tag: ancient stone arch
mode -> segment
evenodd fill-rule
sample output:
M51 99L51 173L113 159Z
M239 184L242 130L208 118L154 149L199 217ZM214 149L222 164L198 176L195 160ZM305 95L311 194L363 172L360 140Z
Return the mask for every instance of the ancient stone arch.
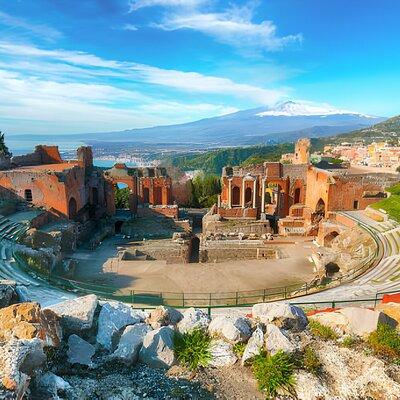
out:
M336 231L332 231L325 235L324 240L324 245L327 246L331 246L332 241L340 234Z

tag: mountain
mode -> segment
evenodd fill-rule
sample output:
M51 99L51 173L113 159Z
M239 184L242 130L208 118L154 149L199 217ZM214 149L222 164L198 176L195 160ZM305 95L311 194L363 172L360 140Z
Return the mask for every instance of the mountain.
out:
M128 130L116 132L85 135L85 141L92 140L109 141L133 141L167 143L171 142L205 144L212 146L224 146L257 144L264 143L293 141L302 136L312 136L316 137L327 136L350 131L371 126L376 123L384 120L383 118L337 109L330 106L318 105L302 102L287 101L269 109L265 107L241 111L234 113L183 124Z

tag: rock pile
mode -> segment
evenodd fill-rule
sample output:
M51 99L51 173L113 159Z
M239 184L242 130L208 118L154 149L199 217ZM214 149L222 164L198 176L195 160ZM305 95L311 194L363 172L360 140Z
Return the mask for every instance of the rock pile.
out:
M300 366L295 373L297 395L299 399L361 398L400 399L400 367L393 366L390 373L383 361L355 350L342 347L337 343L319 340L310 333L307 316L302 309L287 303L266 303L253 305L251 316L220 315L212 319L201 309L190 308L182 312L168 307L159 307L149 312L135 310L126 304L114 301L100 301L92 294L43 309L36 303L9 304L14 295L6 294L8 305L0 309L0 398L11 399L29 398L52 399L132 399L215 398L217 389L209 386L209 382L188 381L175 377L187 373L179 364L175 348L175 337L196 330L206 333L210 337L208 369L229 370L242 374L253 357L263 353L273 355L281 351L300 359L306 348L311 346L318 357L324 372L318 378ZM396 326L396 305L390 304L391 318L384 311L351 307L331 312L316 313L309 318L332 328L340 335L356 335L363 337L373 331L383 322ZM233 394L225 394L218 398L238 398ZM250 383L254 392L256 383L253 379Z

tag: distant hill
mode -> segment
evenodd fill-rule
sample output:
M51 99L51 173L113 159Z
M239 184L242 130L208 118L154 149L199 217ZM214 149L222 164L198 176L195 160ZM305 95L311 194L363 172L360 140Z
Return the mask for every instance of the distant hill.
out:
M369 142L380 140L385 140L385 141L393 139L396 143L400 135L400 115L399 115L378 123L370 127L366 128L359 129L354 131L339 135L334 139L336 142L345 140L352 141L356 141L361 140Z

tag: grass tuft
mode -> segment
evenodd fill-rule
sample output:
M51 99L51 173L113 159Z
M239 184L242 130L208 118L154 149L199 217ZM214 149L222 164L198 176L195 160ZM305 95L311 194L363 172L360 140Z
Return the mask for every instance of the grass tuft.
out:
M302 359L302 367L307 371L316 375L321 371L322 365L316 353L312 347L308 346L307 346L304 351Z
M264 351L259 355L255 356L252 363L253 374L258 382L259 389L265 393L268 398L273 398L283 391L293 394L294 392L295 379L293 374L295 367L290 356L280 350L276 354L271 356Z
M395 329L386 324L378 324L377 330L371 333L368 337L367 342L375 354L382 356L387 357L394 360L400 358L400 336Z
M337 334L331 327L324 325L317 321L313 320L310 320L308 326L312 335L320 338L326 340L334 340L338 339L338 335Z
M246 343L242 343L240 342L233 345L233 351L238 358L242 358L246 347Z
M174 336L174 352L179 362L191 370L196 370L200 367L206 367L209 363L211 359L210 345L211 339L203 330L195 330L182 334L176 332Z

